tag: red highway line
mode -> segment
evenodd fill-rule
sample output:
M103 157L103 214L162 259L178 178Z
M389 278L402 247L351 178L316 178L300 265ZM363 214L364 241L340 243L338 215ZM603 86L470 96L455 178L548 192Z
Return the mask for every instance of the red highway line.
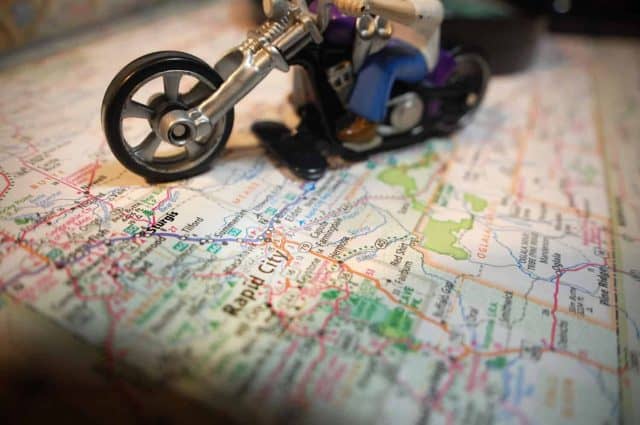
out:
M559 290L560 286L560 282L562 275L561 273L558 273L555 284L554 297L554 302L553 307L551 312L552 318L552 325L550 341L550 346L552 349L555 348L555 343L557 324L557 318L556 314L558 307Z
M559 296L560 282L563 275L569 272L577 272L585 269L591 267L601 267L604 265L591 263L587 263L576 267L562 270L558 272L555 284L554 297L554 302L553 307L551 311L552 319L552 325L550 341L550 348L553 349L555 348L555 343L557 324L557 318L556 313L558 308L559 300Z
M0 192L0 199L7 193L11 185L11 182L7 175L4 173L0 173L0 176L5 180L6 184L6 186Z

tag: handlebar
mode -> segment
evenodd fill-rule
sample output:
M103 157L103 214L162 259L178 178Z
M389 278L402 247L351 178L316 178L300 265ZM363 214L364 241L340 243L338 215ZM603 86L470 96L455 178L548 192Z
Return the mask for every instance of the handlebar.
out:
M333 0L333 4L341 10L344 14L352 16L358 17L368 12L374 14L379 15L387 19L404 24L410 24L416 21L417 15L415 7L411 2L404 0Z

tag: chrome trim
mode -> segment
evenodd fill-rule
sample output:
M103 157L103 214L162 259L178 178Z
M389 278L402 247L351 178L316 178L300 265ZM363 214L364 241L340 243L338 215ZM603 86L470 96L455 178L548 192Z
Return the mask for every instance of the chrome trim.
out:
M255 30L249 32L248 37L244 42L230 52L216 64L215 68L226 81L210 96L190 111L195 117L202 116L207 117L212 124L220 119L263 80L272 70L277 69L286 72L290 69L287 61L311 42L321 43L323 38L315 16L291 4L288 14L280 20L270 20Z

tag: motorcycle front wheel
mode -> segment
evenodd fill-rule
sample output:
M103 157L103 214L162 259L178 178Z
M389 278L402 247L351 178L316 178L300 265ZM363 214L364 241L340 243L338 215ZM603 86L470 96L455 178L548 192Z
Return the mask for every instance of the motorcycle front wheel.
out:
M175 127L172 137L162 137L160 131L162 118L169 114L184 114L215 92L224 81L219 74L197 57L181 52L168 51L153 53L136 59L120 71L108 87L102 103L102 125L108 143L115 156L127 169L154 182L171 181L188 178L206 171L215 157L222 153L233 127L234 115L233 108L217 122L212 124L209 131L202 135L187 125Z

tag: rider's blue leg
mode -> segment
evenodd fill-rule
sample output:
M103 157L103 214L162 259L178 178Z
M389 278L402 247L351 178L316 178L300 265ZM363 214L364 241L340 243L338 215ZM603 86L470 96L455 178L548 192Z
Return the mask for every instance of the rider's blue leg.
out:
M428 67L423 54L415 47L401 40L393 39L384 49L368 58L358 76L349 104L350 111L373 122L382 122L385 117L388 102L394 82L398 80L410 83L416 83L424 80L428 73Z

